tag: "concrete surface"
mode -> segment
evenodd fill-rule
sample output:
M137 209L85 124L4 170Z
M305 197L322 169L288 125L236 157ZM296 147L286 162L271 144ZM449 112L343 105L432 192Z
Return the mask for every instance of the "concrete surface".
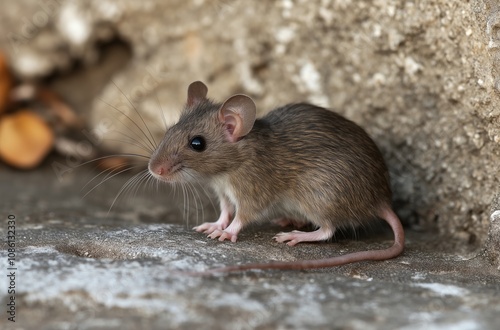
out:
M137 130L133 125L125 129L118 123L121 116L109 106L118 108L136 121L141 122L129 101L140 110L145 121L156 136L162 136L161 109L171 123L185 100L187 85L196 79L207 82L210 97L222 100L234 93L246 93L253 97L261 114L282 103L306 100L333 108L366 128L382 149L392 175L395 204L405 222L419 225L453 237L457 249L470 244L479 250L486 247L491 259L500 265L496 248L500 243L500 236L490 231L492 199L499 193L500 129L500 3L496 0L451 1L447 0L388 1L302 0L257 1L251 5L242 0L119 0L19 0L5 3L0 14L0 48L7 53L17 78L48 83L86 118L91 129L112 125L101 144L114 152L136 152L134 145L122 143L122 133Z
M365 262L336 268L305 271L253 271L206 278L191 276L185 272L203 270L216 266L267 260L288 260L325 257L350 251L387 246L391 244L391 234L383 229L338 238L336 242L300 245L292 247L273 242L272 236L281 229L268 223L242 231L236 244L211 240L189 229L196 223L216 216L209 199L200 195L197 208L192 197L188 208L179 189L175 195L169 188L152 185L138 190L135 196L119 198L109 213L109 208L121 186L130 178L131 174L114 177L82 199L83 195L99 181L86 185L97 173L91 166L83 166L67 174L59 182L51 166L52 158L42 169L32 172L21 172L0 166L0 207L3 219L0 234L5 237L7 229L6 220L9 214L16 216L16 323L9 322L5 313L7 300L7 243L2 239L0 254L0 299L2 307L0 329L303 329L497 329L500 324L500 272L481 257L469 258L471 254L455 251L455 244L431 232L407 229L408 240L405 253L399 258L382 262Z

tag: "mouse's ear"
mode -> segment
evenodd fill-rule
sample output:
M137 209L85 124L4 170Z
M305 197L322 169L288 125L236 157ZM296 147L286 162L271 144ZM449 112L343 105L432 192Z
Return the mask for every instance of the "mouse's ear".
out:
M235 142L250 132L254 124L256 116L256 107L254 101L249 97L243 94L239 94L231 97L224 102L219 111L219 119L226 127L227 136L230 142Z
M189 85L188 90L187 104L188 106L192 106L201 102L205 100L207 95L208 89L206 85L203 82L199 81L195 81Z

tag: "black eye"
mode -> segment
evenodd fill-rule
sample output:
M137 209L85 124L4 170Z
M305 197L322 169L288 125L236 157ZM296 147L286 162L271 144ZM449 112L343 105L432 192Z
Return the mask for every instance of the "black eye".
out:
M199 152L204 151L206 147L206 143L205 139L201 136L196 136L190 140L190 147L194 150Z

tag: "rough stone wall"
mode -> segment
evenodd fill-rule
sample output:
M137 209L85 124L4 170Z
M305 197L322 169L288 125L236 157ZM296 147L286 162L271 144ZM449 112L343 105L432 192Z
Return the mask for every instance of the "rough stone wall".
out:
M487 44L487 52L490 60L478 65L478 71L483 72L484 76L490 77L487 88L489 92L489 97L485 100L484 105L477 108L476 113L482 120L485 126L493 151L489 154L483 156L483 164L490 170L486 179L493 184L498 182L498 172L499 151L498 146L500 142L500 112L499 105L500 83L500 2L493 0L487 1L473 1L472 8L478 23L481 28L483 39L483 44ZM497 195L493 201L491 212L488 239L485 245L485 252L488 258L495 264L500 265L500 219L499 215L500 207L500 186L493 187L497 190Z
M128 45L131 55L122 53L128 64L107 75L79 75L75 82L59 87L81 113L88 115L90 125L106 136L102 146L124 152L140 152L132 145L111 140L124 138L114 130L125 131L136 139L141 133L127 120L127 115L140 125L142 121L130 104L137 108L158 140L163 133L162 111L169 124L173 122L185 99L187 85L196 79L207 82L210 97L221 100L239 91L253 96L261 114L282 103L305 100L332 108L365 127L382 149L391 171L396 206L403 220L414 226L437 227L444 236L457 238L457 246L466 249L484 247L497 263L498 232L490 231L490 206L499 186L497 164L500 158L500 112L498 92L500 88L500 10L497 1L478 0L470 1L423 0L411 1L327 1L205 1L201 0L87 1L13 1L0 16L0 29L10 32L1 36L0 47L8 51L16 74L24 79L38 79L51 75L68 75L77 61L86 71L102 64L101 44L117 38Z

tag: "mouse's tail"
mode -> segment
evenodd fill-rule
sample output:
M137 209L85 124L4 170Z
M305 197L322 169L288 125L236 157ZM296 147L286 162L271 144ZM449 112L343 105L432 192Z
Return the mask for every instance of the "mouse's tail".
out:
M212 275L218 273L223 273L256 269L264 270L269 269L292 270L297 270L317 268L325 268L363 261L374 260L385 260L393 258L403 253L405 237L403 228L399 218L389 206L384 206L378 215L389 224L394 234L394 242L392 246L386 249L356 252L330 258L311 260L284 262L254 263L216 268L197 274L200 275Z

